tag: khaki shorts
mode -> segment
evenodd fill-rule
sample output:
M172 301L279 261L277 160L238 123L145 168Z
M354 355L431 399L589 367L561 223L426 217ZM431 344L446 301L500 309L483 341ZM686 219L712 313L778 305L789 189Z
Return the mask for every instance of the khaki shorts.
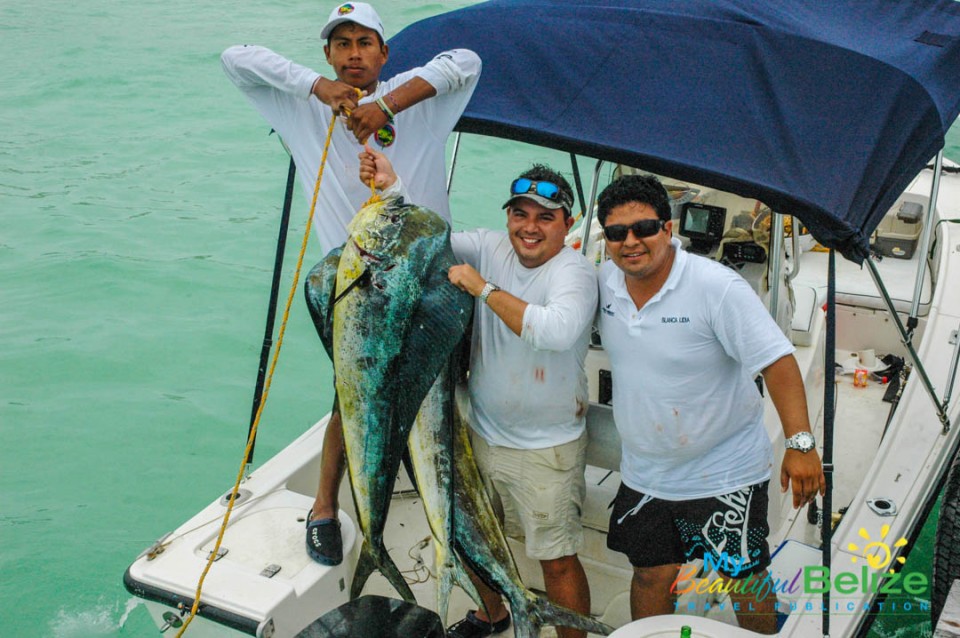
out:
M508 536L524 541L528 557L537 560L551 560L574 555L581 550L584 541L581 514L586 491L584 474L587 439L586 431L579 439L555 447L532 450L522 450L490 445L481 437L471 431L471 441L476 461L492 504Z

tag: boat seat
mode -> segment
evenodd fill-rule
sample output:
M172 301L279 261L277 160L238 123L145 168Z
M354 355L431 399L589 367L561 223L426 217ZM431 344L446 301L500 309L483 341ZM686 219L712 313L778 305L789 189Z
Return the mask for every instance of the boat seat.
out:
M793 286L795 305L791 326L790 335L792 343L797 346L808 346L812 344L816 313L822 306L818 301L817 290L811 286L803 284Z
M615 497L620 484L620 476L619 472L596 467L588 465L585 473L587 492L582 514L582 520L584 527L604 534L608 533L609 519L611 511L609 507Z
M778 583L795 583L806 566L822 565L822 553L820 549L795 540L787 540L774 550L771 556L770 576ZM777 598L783 603L790 603L795 602L801 597L802 589L792 589L788 587L778 589Z
M868 269L838 256L836 260L836 300L838 304L878 310L887 310ZM897 311L908 314L911 310L918 263L921 251L915 251L911 260L886 257L876 264L881 277ZM826 300L827 288L828 252L808 252L801 255L800 270L793 284L796 292L804 287L812 287L817 293L816 307L820 307ZM920 317L928 314L932 297L932 290L929 264L926 264L926 273L924 277L918 312Z

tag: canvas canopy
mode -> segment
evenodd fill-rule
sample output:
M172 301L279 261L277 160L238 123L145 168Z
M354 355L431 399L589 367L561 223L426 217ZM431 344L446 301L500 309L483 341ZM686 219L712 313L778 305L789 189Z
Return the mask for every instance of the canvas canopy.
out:
M386 74L420 65L442 50L463 47L476 51L483 60L483 76L457 130L517 140L620 163L759 199L779 212L798 216L820 242L859 262L868 254L868 237L906 185L943 146L945 134L960 110L960 2L949 0L849 0L837 3L818 0L615 0L597 2L566 0L493 0L414 23L390 40L390 59Z

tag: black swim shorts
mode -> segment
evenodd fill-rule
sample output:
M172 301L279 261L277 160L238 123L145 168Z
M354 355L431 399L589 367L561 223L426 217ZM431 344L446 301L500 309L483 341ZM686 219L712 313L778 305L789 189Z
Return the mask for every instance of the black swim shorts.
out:
M703 557L722 574L735 578L740 578L761 572L770 565L769 547L766 539L769 532L767 520L768 498L767 491L769 480L721 496L685 501L668 501L646 495L621 484L614 503L607 541L608 548L626 554L634 567L653 567L670 564L681 564Z

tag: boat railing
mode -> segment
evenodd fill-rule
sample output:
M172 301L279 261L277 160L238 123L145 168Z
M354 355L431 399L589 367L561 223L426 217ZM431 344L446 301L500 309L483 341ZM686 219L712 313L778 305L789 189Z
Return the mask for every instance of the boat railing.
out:
M918 265L913 300L907 326L909 330L909 336L912 340L913 333L916 327L925 268L925 258L928 253L933 234L933 224L937 207L937 203L940 186L940 178L943 165L943 153L942 148L936 156L930 197L920 243L921 257L918 261Z

